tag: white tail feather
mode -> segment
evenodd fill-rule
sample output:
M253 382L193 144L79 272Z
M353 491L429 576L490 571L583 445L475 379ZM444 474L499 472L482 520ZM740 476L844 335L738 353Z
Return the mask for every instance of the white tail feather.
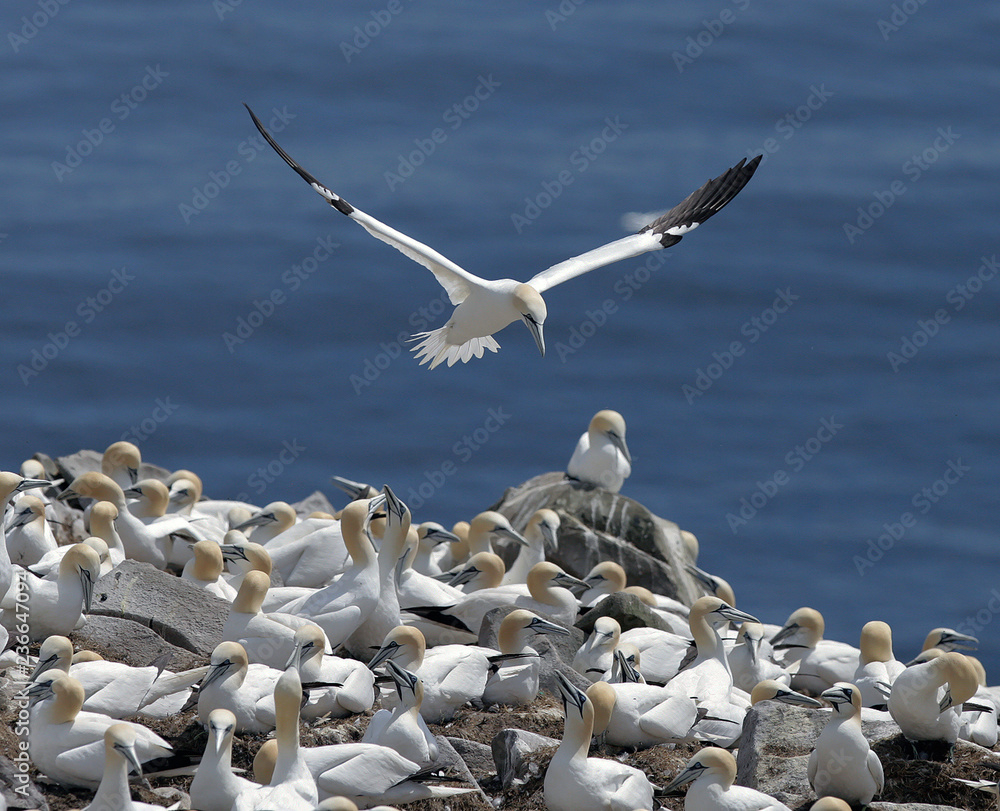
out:
M412 348L421 365L429 363L431 370L446 360L449 367L461 360L464 364L473 357L482 358L485 350L497 352L500 346L490 335L473 338L461 345L452 344L447 341L448 326L431 331L418 333L411 337L410 341L420 341Z

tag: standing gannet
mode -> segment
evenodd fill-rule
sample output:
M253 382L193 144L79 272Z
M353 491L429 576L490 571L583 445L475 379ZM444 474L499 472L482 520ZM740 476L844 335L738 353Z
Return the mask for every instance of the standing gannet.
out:
M567 629L523 609L515 609L504 618L498 631L498 645L501 656L490 656L490 673L481 698L485 706L497 705L518 706L530 704L538 695L541 660L536 650L529 645L536 634L570 635Z
M589 608L594 606L611 594L622 591L626 588L627 576L623 566L613 561L603 561L596 564L582 580L588 586L578 597L581 608Z
M297 518L295 511L290 505L283 501L275 501L254 512L249 518L230 528L245 532L250 540L266 546L270 541L295 525Z
M710 746L701 750L690 759L685 767L663 790L670 791L688 783L692 783L685 796L685 811L791 811L788 807L770 796L751 788L733 785L737 772L736 760L730 752L720 748Z
M906 666L894 658L892 648L891 628L887 623L880 621L870 621L863 626L860 638L860 660L852 682L860 692L863 707L885 709L885 695L876 685L891 686L898 674L904 670Z
M941 653L936 651L927 661L910 666L898 675L892 686L888 701L888 711L912 746L917 759L930 759L928 743L943 741L953 748L960 730L962 704L972 698L978 688L977 674L974 667L963 654L956 652Z
M137 736L134 730L126 724L120 723L108 727L104 734L105 765L100 784L94 797L90 803L83 811L162 811L163 806L139 802L132 799L127 774L132 767L138 775L142 774L141 762L135 749Z
M104 749L100 744L107 729L119 722L105 715L81 710L84 699L83 687L73 677L58 673L53 677L48 673L29 687L28 694L36 705L31 709L29 751L32 763L49 778L66 786L80 786L93 789L98 787L104 764ZM141 762L173 754L169 743L157 734L139 724L126 723L138 735L134 747Z
M393 709L381 709L372 716L361 742L378 744L393 748L406 758L425 768L430 766L437 760L439 751L438 743L421 716L420 709L424 694L424 687L420 678L414 673L398 666L390 659L386 661L386 668L395 686L399 703Z
M317 785L304 757L299 738L300 707L302 698L302 687L297 668L291 665L279 678L274 687L274 700L276 719L275 737L277 754L269 785L249 788L238 795L232 807L233 811L264 811L268 809L281 809L285 811L312 811L319 801Z
M587 757L594 727L594 707L587 695L572 684L562 672L556 670L556 678L565 713L564 736L546 771L544 781L544 800L549 811L578 811L585 808L600 808L609 811L634 811L641 808L653 808L653 786L642 771L616 761Z
M824 639L825 622L821 613L813 608L803 607L791 613L784 626L769 640L775 651L787 651L782 662L792 671L791 687L817 694L839 682L850 683L860 663L860 651L849 644ZM797 668L792 667L797 662Z
M492 335L517 320L522 320L530 331L540 352L544 356L543 326L548 312L542 294L551 288L594 269L647 252L671 246L730 202L753 176L762 155L748 162L744 159L720 176L708 182L675 207L634 234L555 265L537 274L525 284L509 279L487 280L470 273L431 248L386 225L356 208L330 190L297 164L273 139L251 110L247 107L256 127L284 161L333 207L358 223L369 233L430 270L456 307L445 327L415 335L422 340L413 348L422 364L429 362L432 369L444 361L450 366L459 360L466 362L474 355L481 358L485 350L497 351L500 347Z
M587 431L580 437L566 469L566 477L615 493L619 492L625 480L631 474L631 458L625 439L626 427L625 420L619 412L611 410L600 410L591 420Z
M519 549L517 556L505 573L501 585L524 584L528 573L532 567L546 558L546 552L558 550L558 532L561 522L557 513L550 509L542 508L531 516L522 536L527 544Z
M58 547L53 533L45 517L45 502L34 496L25 494L18 500L17 505L6 528L6 546L10 560L15 564L26 567L32 566L40 561L45 554L55 551Z
M727 655L735 686L749 692L760 682L766 680L777 680L786 686L790 685L791 675L783 668L770 659L771 649L765 638L764 626L759 623L744 622L739 631L737 644L730 649Z
M21 585L17 586L18 593L8 592L1 603L0 622L11 632L17 626L19 633L26 633L35 642L53 634L66 635L82 624L84 613L90 611L94 584L100 575L100 560L96 550L85 544L76 544L67 551L60 562L58 578L53 581L41 579L24 570L20 571ZM15 605L23 606L23 617Z
M876 753L872 751L862 731L861 718L862 703L860 690L854 685L844 682L822 692L821 697L832 703L833 712L817 741L808 761L808 781L818 797L835 796L853 804L868 805L884 788L883 767Z
M458 708L470 701L482 697L490 670L489 651L479 647L453 644L437 646L427 650L425 637L418 628L402 625L390 630L367 666L372 669L391 659L399 666L418 675L423 681L424 693L420 713L429 723L445 723L453 718ZM394 693L383 697L383 706L395 707L399 700Z
M204 811L230 811L237 796L243 792L260 787L256 783L233 773L231 765L233 739L236 726L235 716L228 710L220 708L212 711L208 719L208 738L203 756L189 789L192 807Z
M222 550L218 542L211 540L203 540L198 542L192 547L193 557L186 563L180 577L212 595L229 602L235 600L238 591L223 578L224 562Z
M603 676L612 666L614 652L618 645L621 635L621 627L617 620L610 617L599 617L595 622L591 633L574 656L571 667L592 683L601 680Z

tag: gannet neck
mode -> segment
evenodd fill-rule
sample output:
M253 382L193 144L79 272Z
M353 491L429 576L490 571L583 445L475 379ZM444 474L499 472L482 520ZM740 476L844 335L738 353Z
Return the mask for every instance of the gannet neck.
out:
M598 681L590 685L586 692L587 696L593 707L594 718L592 732L593 736L600 736L606 731L612 717L618 698L616 690L609 684L603 681Z
M68 675L60 674L51 680L51 689L54 697L49 708L48 717L49 722L54 725L71 722L75 720L82 708L85 698L84 689L78 680Z
M892 650L891 629L887 623L880 621L872 621L865 624L862 629L859 644L861 652L860 660L862 665L868 664L872 662L888 662L894 659Z
M565 715L565 722L563 738L556 753L564 758L575 759L587 759L594 726L594 707L585 694L581 694L586 699L581 706L577 706L570 702L564 701Z
M114 523L120 513L113 503L106 501L97 501L92 508L90 516L91 534L105 541L110 549L115 549L124 553L124 548Z
M102 779L89 808L94 809L121 809L125 811L135 808L130 792L128 781L128 774L130 767L134 768L137 774L142 774L141 764L135 751L136 733L129 725L123 723L110 725L104 733L105 765Z
M298 756L299 746L299 725L302 690L300 678L296 668L290 667L278 678L274 692L276 728L275 735L278 747L278 756L271 782L272 785L287 779Z
M260 611L270 585L269 576L260 571L252 570L245 575L232 605L231 611L235 613L256 614Z
M549 561L544 561L537 564L530 570L526 579L526 583L529 593L533 599L542 604L560 607L563 606L563 594L569 595L571 599L575 600L568 591L557 585L554 581L558 578L565 578L569 577L559 566ZM561 594L555 590L560 589Z
M349 503L342 512L340 520L342 534L345 546L355 565L362 566L370 565L376 558L376 551L364 531L364 523L369 511L370 499L361 499Z
M223 560L221 547L217 542L210 540L204 540L196 543L193 548L194 562L191 571L192 576L198 580L214 582L220 577L223 569Z

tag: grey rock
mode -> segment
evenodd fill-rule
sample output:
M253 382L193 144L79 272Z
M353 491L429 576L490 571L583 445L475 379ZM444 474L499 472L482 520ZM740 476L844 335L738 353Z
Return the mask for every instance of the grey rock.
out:
M489 799L480 786L478 781L472 773L465 761L452 745L448 738L438 735L436 739L439 747L439 756L434 765L436 769L446 769L458 775L460 779L477 789L480 799L490 808Z
M907 803L901 804L876 801L867 806L868 811L963 811L952 806L948 806L919 803Z
M298 515L304 517L314 512L322 512L332 514L337 513L337 508L333 506L325 494L317 490L304 499L291 505Z
M94 650L106 658L138 667L148 665L160 657L169 657L164 660L164 669L176 671L194 668L206 663L205 658L168 642L144 624L119 617L90 614L84 627L73 632L70 637L76 648Z
M532 753L548 747L558 746L559 741L545 736L523 730L505 729L495 736L491 745L497 774L503 790L507 790L527 776L525 758Z
M0 754L0 792L9 809L41 809L41 811L48 811L49 806L43 794L36 784L30 780L25 783L21 778L27 773L18 769L14 761Z
M169 643L205 657L209 656L222 637L222 629L229 612L229 603L210 595L176 576L160 571L150 564L127 559L95 584L91 614L115 617L132 620L151 629Z
M169 786L158 788L153 788L152 793L156 795L169 805L172 806L176 803L178 809L191 809L191 802L189 794L176 787Z
M628 497L566 480L562 473L546 473L508 490L493 508L506 516L517 530L523 529L534 512L542 508L553 509L560 514L559 549L549 554L549 558L572 574L583 577L596 563L605 560L617 561L626 570L629 585L639 585L690 605L703 593L684 567L689 561L677 525L656 516L643 506Z
M620 624L622 632L639 627L648 627L670 632L670 627L645 604L634 595L623 592L618 592L607 597L581 617L575 626L588 635L592 632L596 620L606 616L615 619Z
M475 779L480 783L495 774L495 765L493 759L492 750L489 745L456 737L447 736L446 739L464 762Z

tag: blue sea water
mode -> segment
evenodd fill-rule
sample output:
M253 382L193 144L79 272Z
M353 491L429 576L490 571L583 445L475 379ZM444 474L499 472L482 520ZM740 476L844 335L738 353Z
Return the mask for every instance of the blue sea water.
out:
M466 519L533 474L561 469L594 411L613 407L625 415L635 467L623 491L699 536L704 567L732 581L741 607L775 623L805 603L825 613L828 636L856 643L861 624L877 617L893 625L898 656L913 656L928 629L943 625L978 634L992 683L997 683L1000 597L997 278L1000 148L1000 6L979 3L601 2L476 3L356 2L10 0L0 13L3 123L0 134L3 385L0 389L0 467L14 469L36 450L59 455L132 437L152 463L199 471L211 496L297 501L336 474L395 488L422 521ZM746 155L768 155L750 184L724 212L667 252L605 268L549 291L546 358L518 324L498 334L501 353L433 373L415 363L400 338L448 319L434 277L330 209L259 140L241 103L252 105L290 154L348 200L482 276L519 278L623 235L622 214L663 210Z

